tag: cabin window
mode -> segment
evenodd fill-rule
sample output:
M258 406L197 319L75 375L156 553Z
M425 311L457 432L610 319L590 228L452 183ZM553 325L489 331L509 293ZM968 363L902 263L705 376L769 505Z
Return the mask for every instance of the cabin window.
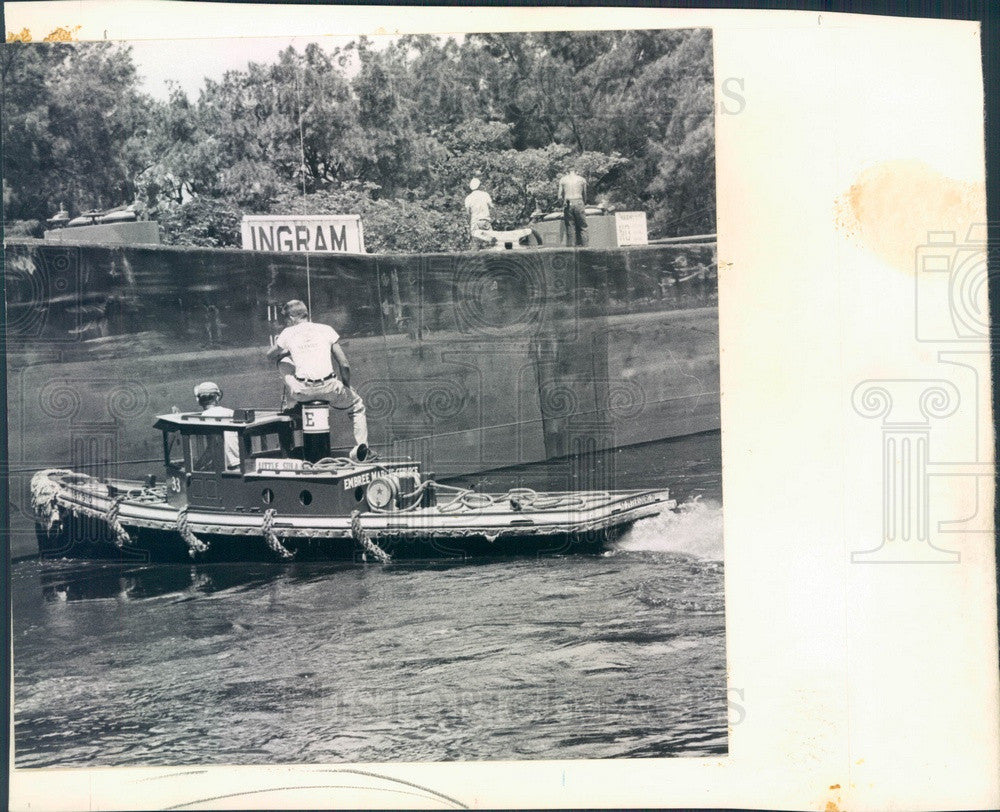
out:
M303 490L299 495L299 499L302 505L307 506L312 503L313 497L309 490Z
M238 470L240 466L239 441L238 433L234 431L226 431L221 433L201 434L190 434L188 438L192 471L231 471Z
M274 492L270 488L266 488L262 490L262 501L266 504L271 504L274 499Z
M166 465L180 468L184 467L183 449L181 441L181 435L179 431L166 431L164 434L164 456Z
M221 471L223 466L223 440L221 433L216 434L195 434L189 435L190 453L193 471L204 472L210 472Z
M253 456L269 455L273 452L280 451L281 447L279 433L274 433L256 434L251 437L251 452Z

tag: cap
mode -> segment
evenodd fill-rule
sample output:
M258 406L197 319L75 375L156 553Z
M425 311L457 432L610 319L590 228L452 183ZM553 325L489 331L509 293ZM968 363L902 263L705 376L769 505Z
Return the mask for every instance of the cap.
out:
M481 182L478 178L474 178L469 182L469 187L471 190L475 190L479 188Z
M196 398L207 397L213 395L222 396L222 391L216 383L208 381L198 384L194 389L194 394Z

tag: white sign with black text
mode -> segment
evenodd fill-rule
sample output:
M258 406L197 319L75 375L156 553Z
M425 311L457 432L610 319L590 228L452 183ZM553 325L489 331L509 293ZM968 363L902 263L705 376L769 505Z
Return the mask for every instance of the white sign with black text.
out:
M631 212L615 212L616 237L618 246L641 245L648 245L648 237L646 213L642 211L635 211Z
M365 253L363 229L360 215L245 215L241 223L242 248L246 250L317 253Z

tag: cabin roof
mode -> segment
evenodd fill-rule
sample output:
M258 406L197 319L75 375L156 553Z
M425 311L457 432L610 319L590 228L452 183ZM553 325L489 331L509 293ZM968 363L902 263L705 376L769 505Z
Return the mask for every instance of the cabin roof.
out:
M232 417L214 416L207 416L200 412L173 413L160 415L156 418L155 428L162 430L182 429L202 429L237 430L244 431L271 426L276 427L292 423L292 418L277 411L236 409Z

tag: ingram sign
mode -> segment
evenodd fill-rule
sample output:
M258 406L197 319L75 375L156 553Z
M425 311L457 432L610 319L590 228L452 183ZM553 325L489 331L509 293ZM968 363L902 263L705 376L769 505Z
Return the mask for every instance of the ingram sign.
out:
M241 224L242 247L247 250L293 252L332 252L365 253L362 225L360 215L245 215Z

